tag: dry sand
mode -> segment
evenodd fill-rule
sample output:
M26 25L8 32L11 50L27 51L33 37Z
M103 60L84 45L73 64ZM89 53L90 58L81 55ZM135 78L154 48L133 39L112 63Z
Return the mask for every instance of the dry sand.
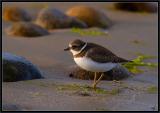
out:
M102 81L99 85L99 87L109 90L111 90L118 87L121 91L113 95L111 94L97 94L93 92L89 92L90 96L83 96L79 94L82 91L78 91L57 90L57 87L66 84L70 84L91 85L92 81L86 80L81 80L69 78L68 73L68 67L75 64L70 53L67 53L62 50L68 45L70 40L77 39L81 39L85 41L95 42L104 46L108 48L118 55L124 58L129 59L133 59L137 57L136 53L142 53L148 55L158 56L158 14L134 13L111 10L107 9L112 3L49 3L49 6L65 11L70 7L79 4L85 4L97 7L104 10L109 17L116 24L108 30L111 37L107 35L99 36L82 36L78 34L71 32L71 29L57 30L53 30L50 35L45 36L37 38L24 38L13 36L8 36L4 31L5 28L11 24L3 21L2 38L3 43L2 47L3 51L8 52L25 57L40 68L42 72L45 79L39 80L21 81L19 82L3 83L2 90L2 94L3 109L6 110L88 110L119 111L125 110L129 110L138 111L136 110L149 111L158 110L158 93L150 93L144 90L151 86L158 87L158 69L144 69L145 71L143 74L134 75L126 80L122 80L122 84L109 81ZM39 4L35 3L7 3L7 2L2 5L13 5L22 6L28 10L34 17L40 9ZM158 59L154 59L145 61L158 62ZM141 43L137 44L133 43L134 40L137 40ZM121 85L125 83L125 87Z

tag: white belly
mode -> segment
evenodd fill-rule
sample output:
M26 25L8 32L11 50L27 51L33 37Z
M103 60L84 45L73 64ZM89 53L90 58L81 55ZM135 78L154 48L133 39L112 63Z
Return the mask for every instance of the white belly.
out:
M116 66L118 64L114 63L99 63L95 62L90 59L85 57L80 57L82 58L74 58L74 60L78 66L79 66L84 69L88 71L95 72L105 72L110 70Z

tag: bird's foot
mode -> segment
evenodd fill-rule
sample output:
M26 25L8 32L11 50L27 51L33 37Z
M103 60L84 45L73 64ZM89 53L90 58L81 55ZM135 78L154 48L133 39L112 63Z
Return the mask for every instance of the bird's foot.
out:
M93 89L96 90L96 83L93 83L92 86Z

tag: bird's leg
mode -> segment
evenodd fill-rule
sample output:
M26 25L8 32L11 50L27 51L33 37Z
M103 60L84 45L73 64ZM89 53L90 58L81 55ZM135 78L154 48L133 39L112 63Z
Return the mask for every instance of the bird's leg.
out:
M94 87L93 88L95 89L97 84L99 83L102 78L103 78L104 74L102 73L98 80L94 83Z
M95 71L94 82L95 83L96 82L97 74Z
M94 78L94 82L92 86L93 86L94 90L96 88L95 85L96 87L95 82L96 84L97 73L95 72Z

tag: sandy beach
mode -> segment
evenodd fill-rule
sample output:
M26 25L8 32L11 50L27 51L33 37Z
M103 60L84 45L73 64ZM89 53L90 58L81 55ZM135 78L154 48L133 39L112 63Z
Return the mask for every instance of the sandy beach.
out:
M27 38L15 36L10 36L5 33L5 29L12 24L8 22L2 21L2 48L3 52L9 52L26 58L38 67L42 72L45 79L30 80L14 82L3 82L2 87L2 96L3 110L25 110L34 111L38 110L53 111L71 111L75 110L82 111L148 111L158 111L158 92L150 93L147 89L150 87L154 87L158 88L158 67L153 69L143 68L144 73L134 75L120 82L108 81L103 81L97 86L106 89L110 91L118 88L118 93L110 94L101 94L90 91L88 96L83 96L81 88L76 90L72 89L66 89L62 86L75 84L82 85L91 85L92 80L82 80L71 78L69 76L69 67L76 65L70 52L64 52L64 48L67 47L69 42L75 39L82 39L82 40L99 44L107 48L117 55L130 60L136 58L138 53L141 53L146 55L157 56L157 58L145 60L145 62L149 62L158 63L158 13L134 13L125 11L111 10L109 7L114 3L78 3L62 3L56 2L54 3L44 3L51 7L56 8L64 12L72 6L79 5L81 4L95 7L104 11L106 14L114 23L112 27L106 30L106 35L94 36L85 35L83 36L72 31L72 29L62 29L50 30L50 34L48 35L35 38ZM2 7L13 5L21 7L25 9L35 18L43 3L15 3L17 2L11 3L3 2ZM88 28L91 29L102 30L98 28ZM133 43L136 39L140 43Z

